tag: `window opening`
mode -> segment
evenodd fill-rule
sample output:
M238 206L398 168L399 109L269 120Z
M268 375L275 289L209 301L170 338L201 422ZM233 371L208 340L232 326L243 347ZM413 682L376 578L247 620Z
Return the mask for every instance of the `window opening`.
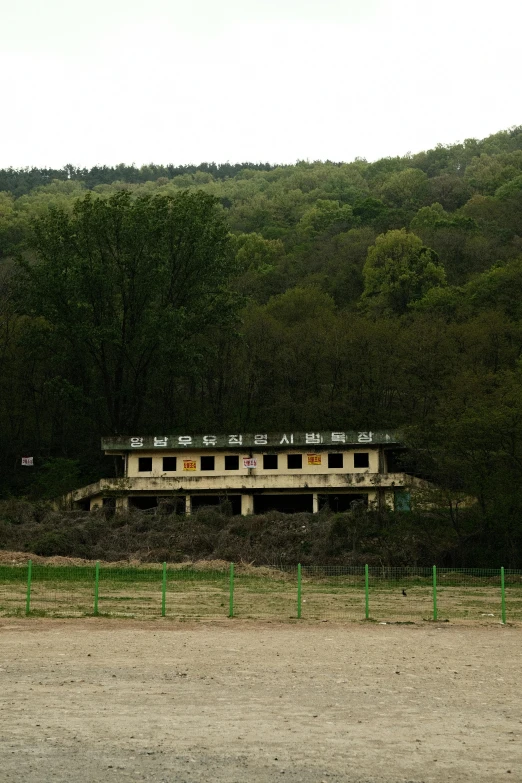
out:
M139 472L148 472L152 471L152 457L139 457L139 463L138 468Z
M163 472L167 472L176 471L177 467L177 457L163 457Z
M288 454L287 457L287 464L289 469L302 469L302 454Z
M239 456L235 455L225 455L225 470L239 470Z
M285 513L298 513L303 512L312 513L313 509L313 494L263 495L254 495L254 514L260 514L273 510Z
M369 453L360 452L358 453L354 453L354 468L369 468Z
M201 456L201 471L211 471L215 469L215 456Z
M192 495L191 498L192 511L194 511L206 507L214 507L227 514L238 515L241 513L241 496L239 495L226 496L214 495Z
M343 453L328 453L328 468L343 468Z
M144 495L145 496L129 496L129 504L130 506L144 510L154 509L158 506L157 497Z
M263 454L263 469L278 469L278 456L276 453L275 455L269 454Z
M367 493L331 493L318 496L319 509L328 508L335 513L339 512L352 511L358 508L368 508L368 497Z

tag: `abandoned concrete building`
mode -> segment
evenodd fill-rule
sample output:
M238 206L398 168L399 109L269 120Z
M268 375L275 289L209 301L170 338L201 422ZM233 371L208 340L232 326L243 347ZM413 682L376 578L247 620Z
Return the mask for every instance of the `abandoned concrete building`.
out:
M189 514L199 507L227 503L232 514L262 513L269 510L317 512L327 504L334 511L348 510L358 503L368 507L384 505L401 510L409 510L409 490L419 481L399 470L401 443L397 434L392 432L328 432L257 434L149 436L121 436L102 439L104 454L121 458L123 477L104 479L70 493L66 500L72 508L96 509L105 505L124 511L130 505L144 510L165 504L172 512Z

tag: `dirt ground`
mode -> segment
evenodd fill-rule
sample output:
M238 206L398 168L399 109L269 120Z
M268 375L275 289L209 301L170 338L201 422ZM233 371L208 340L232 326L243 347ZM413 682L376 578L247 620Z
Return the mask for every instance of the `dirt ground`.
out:
M400 783L522 781L521 628L499 626L414 626L321 623L301 625L236 621L191 624L168 621L137 622L96 618L76 620L2 618L0 622L0 782L166 781L178 783L271 783L278 780L307 783Z

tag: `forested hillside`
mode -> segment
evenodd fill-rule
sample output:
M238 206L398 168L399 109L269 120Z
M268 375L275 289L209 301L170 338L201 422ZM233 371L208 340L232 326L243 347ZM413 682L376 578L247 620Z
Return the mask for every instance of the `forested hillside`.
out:
M486 535L498 539L511 558L522 542L522 363L522 126L489 137L371 163L299 162L295 165L118 166L114 168L0 171L0 493L44 497L114 472L114 465L99 452L101 434L302 429L400 429L412 448L413 469L436 480L442 488L458 536ZM466 493L480 500L472 523L463 519L459 504ZM35 469L20 467L22 454L35 457Z

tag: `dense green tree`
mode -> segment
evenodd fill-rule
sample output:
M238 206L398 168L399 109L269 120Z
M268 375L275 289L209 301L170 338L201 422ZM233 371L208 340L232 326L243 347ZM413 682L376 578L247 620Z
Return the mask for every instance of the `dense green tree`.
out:
M420 463L440 486L450 488L461 493L465 506L476 500L478 505L470 507L473 513L473 526L463 529L457 525L459 541L459 562L465 565L471 561L476 565L484 565L519 562L519 549L522 542L522 527L520 523L522 508L519 488L522 477L522 377L519 370L496 373L484 371L477 367L456 373L438 403L436 413L428 424L418 426L410 432L411 442L417 446Z
M394 230L378 236L374 244L370 249L363 269L364 285L363 302L366 308L376 314L405 314L410 304L421 299L432 288L445 285L445 274L436 253L424 245L419 237L404 230Z
M296 285L302 283L318 287L330 295L338 305L345 306L358 301L363 291L362 269L370 246L375 242L376 232L368 226L333 235L321 235L312 242L300 247L291 254L287 260L287 266L292 265L292 277ZM290 276L287 271L287 281Z
M379 226L381 221L384 220L387 210L386 206L382 200L371 197L363 199L358 199L355 203L353 209L354 216L359 219L362 225L375 225Z
M140 197L133 200L128 192L122 191L107 200L89 196L77 202L71 216L61 209L54 209L35 223L34 246L38 262L23 266L24 277L19 303L30 316L43 318L44 335L55 351L64 357L65 378L85 395L99 428L112 433L134 430L139 424L150 383L160 365L182 360L182 347L187 338L211 322L220 323L230 317L230 298L224 291L224 285L235 267L229 244L227 228L213 198L197 192L168 197Z
M464 175L465 179L473 189L485 195L493 194L500 187L518 175L522 170L522 149L507 154L491 155L483 154L473 159L467 167Z
M455 174L443 174L428 180L428 193L427 202L439 202L445 210L452 212L458 209L464 205L472 195L472 189L461 177Z
M329 229L336 228L338 233L345 231L353 226L353 213L352 208L348 205L342 205L338 202L330 200L318 199L313 207L307 210L299 222L298 229L306 235L310 237L315 237Z
M479 273L490 266L494 257L502 257L502 252L498 244L492 236L486 236L481 232L475 219L460 213L451 215L444 210L440 204L436 203L428 207L421 208L410 223L411 230L418 234L426 245L435 250L445 270L450 283L458 284L464 282L473 274Z
M426 200L429 194L428 179L427 175L419 169L411 168L407 168L399 172L392 174L382 185L380 191L383 201L393 207L400 207L406 210L418 209Z
M282 265L285 254L284 244L279 240L264 239L260 234L254 233L231 235L231 245L236 255L237 273L235 285L242 294L253 297L256 301L264 302L285 287L284 273Z

